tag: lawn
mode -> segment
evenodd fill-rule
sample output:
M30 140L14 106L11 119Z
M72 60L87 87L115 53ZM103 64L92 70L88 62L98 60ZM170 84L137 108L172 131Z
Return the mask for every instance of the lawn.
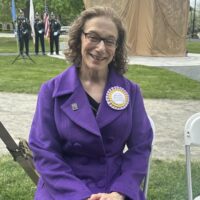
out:
M0 43L0 53L4 53L6 52L11 53L18 52L17 41L16 43L16 38L1 38ZM186 49L187 49L189 53L200 53L200 41L197 41L187 40L186 45ZM34 41L30 40L30 52L34 52L34 49L33 42ZM46 38L45 40L45 46L47 51L49 51L49 42ZM65 36L61 38L60 37L60 41L65 41Z
M148 197L148 200L187 200L186 185L186 177L185 164L183 160L175 161L166 161L154 159L152 161L150 177ZM3 156L0 160L0 164L1 168L0 173L0 200L32 200L34 193L36 187L18 164L11 160L11 156ZM200 180L200 172L199 174L200 166L200 162L196 162L192 164L193 177L194 195L199 194L200 183L199 178Z
M37 93L41 83L49 79L58 74L65 69L67 65L65 61L59 59L46 56L32 56L32 59L37 63L35 64L33 63L29 60L18 60L13 64L11 64L15 57L16 56L4 56L0 61L0 91L8 92L29 93Z
M46 56L32 56L32 59L35 60L36 64L33 63L28 60L27 59L25 63L23 60L18 60L13 64L11 64L15 57L16 56L5 56L0 58L0 91L5 92L31 93L36 94L38 91L41 84L45 81L53 77L61 72L67 68L70 65L63 60L62 60ZM145 98L158 98L181 99L200 99L200 82L195 81L173 72L160 68L149 67L136 65L130 65L128 72L126 76L133 81L137 82L141 86L143 94Z
M187 49L189 53L200 53L200 39L199 41L195 41L189 40L188 41L186 45L186 49Z
M14 38L0 38L0 53L17 53L18 51L18 44L16 38L12 37ZM49 40L47 39L45 39L45 47L46 52L49 52L50 47ZM33 54L34 50L34 47L33 42L31 39L29 42L29 49L30 53L32 52ZM60 43L61 41L65 41L65 40L62 36L62 38L60 38ZM41 51L41 46L39 46L39 47Z
M6 92L10 92L31 93L36 94L38 91L42 83L58 74L67 68L70 65L63 60L62 60L46 56L32 56L32 59L36 62L35 64L27 60L18 60L13 64L11 64L15 57L16 56L0 56L0 91ZM200 99L200 82L195 81L185 77L185 76L169 71L165 69L143 66L135 65L130 65L128 72L126 75L129 79L136 82L141 86L143 94L145 98L158 98L181 99ZM0 52L15 52L16 48L16 42L14 38L1 38L0 43ZM33 51L33 45L30 45L30 50ZM190 46L193 47L192 43ZM29 43L32 44L32 41Z
M184 99L200 99L200 82L195 81L188 78L182 75L167 70L162 68L153 67L149 67L138 65L130 65L129 68L127 75L128 78L136 82L141 86L143 94L145 98L151 98Z

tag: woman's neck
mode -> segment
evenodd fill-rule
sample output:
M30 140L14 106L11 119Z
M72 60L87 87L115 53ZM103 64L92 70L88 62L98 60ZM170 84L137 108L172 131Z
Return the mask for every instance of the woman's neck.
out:
M97 83L106 82L108 73L108 69L104 70L91 70L83 68L80 68L79 75L81 82L86 82Z
M100 103L102 98L104 89L106 84L108 73L108 69L105 71L103 72L102 70L101 72L92 70L88 71L89 70L84 70L80 68L79 74L80 80L84 89L96 102Z

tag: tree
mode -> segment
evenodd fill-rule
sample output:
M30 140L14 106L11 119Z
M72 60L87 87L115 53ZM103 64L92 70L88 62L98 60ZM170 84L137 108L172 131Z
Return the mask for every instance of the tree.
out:
M8 15L8 11L10 11L9 13L11 16L10 6L11 6L11 2L10 2L7 0L1 0L1 8L0 17L0 21L4 22L5 21L10 21L11 18L12 17Z
M58 15L61 21L61 24L67 25L84 9L84 5L82 0L46 0L46 3L48 7L49 12L53 12L57 15ZM0 11L0 21L4 22L8 22L12 20L11 13L11 0L0 0L0 6L1 4ZM16 13L19 13L19 9L21 9L25 11L26 12L28 8L29 2L29 0L15 0L16 9ZM45 0L33 0L34 7L36 11L42 14L45 10Z
M81 0L46 0L46 4L49 12L54 12L59 18L61 22L61 24L67 25L83 10L84 6L83 1ZM35 10L39 12L39 13L43 13L45 10L45 1L38 0L34 0L34 2Z
M52 0L50 1L51 3L49 7L49 10L53 12L57 15L59 16L61 23L66 25L70 23L83 9L84 7L83 1L81 0Z

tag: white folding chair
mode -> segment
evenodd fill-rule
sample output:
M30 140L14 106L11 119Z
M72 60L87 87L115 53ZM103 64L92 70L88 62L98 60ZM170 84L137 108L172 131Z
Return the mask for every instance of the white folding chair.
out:
M146 200L147 199L148 191L149 180L150 174L150 169L152 154L155 136L155 125L153 120L149 115L148 117L152 128L153 134L152 148L149 158L147 172L146 176L144 180L143 191L145 195Z
M195 113L197 114L192 115L187 121L185 125L184 134L185 147L186 159L186 166L187 182L188 200L193 200L192 182L192 178L191 173L192 175L191 168L191 151L190 147L193 146L200 146L200 113ZM195 200L200 200L200 196L199 196L194 199Z

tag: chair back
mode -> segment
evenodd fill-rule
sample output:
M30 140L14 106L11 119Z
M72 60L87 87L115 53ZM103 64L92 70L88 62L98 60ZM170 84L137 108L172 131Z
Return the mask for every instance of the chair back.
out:
M187 121L185 125L184 132L185 147L186 165L187 182L187 186L188 200L193 200L193 193L192 184L191 159L191 151L190 146L192 145L196 145L200 146L200 113L195 113L197 114L192 115ZM200 197L196 197L195 200L198 200Z
M153 120L149 115L148 117L152 128L153 134L153 138L152 145L154 145L155 139L155 134L156 130L154 121Z
M148 190L149 181L150 173L150 168L152 155L153 147L155 139L155 129L156 131L155 126L153 119L148 115L149 120L152 128L153 134L152 148L149 158L147 172L146 176L144 180L143 193L144 191L145 197L147 200Z
M200 145L200 113L195 113L197 114L192 115L187 121L185 125L184 133L185 145Z

